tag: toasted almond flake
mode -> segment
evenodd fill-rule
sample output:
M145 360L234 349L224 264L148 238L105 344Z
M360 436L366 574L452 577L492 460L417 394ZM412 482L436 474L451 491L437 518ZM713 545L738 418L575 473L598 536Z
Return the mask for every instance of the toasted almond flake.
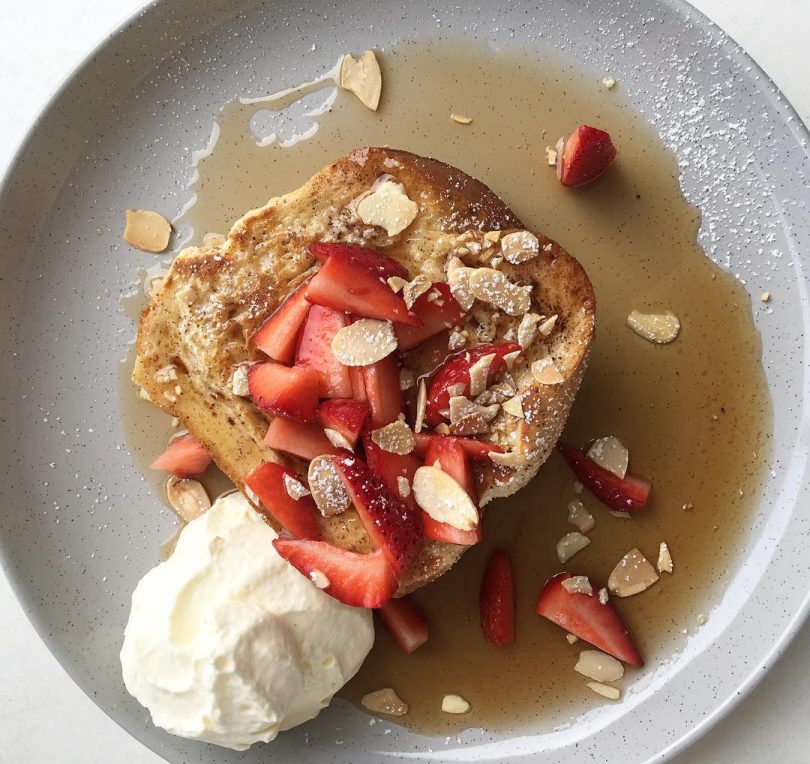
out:
M403 391L407 390L411 388L415 385L415 378L413 373L410 369L402 368L400 371L400 390Z
M476 397L475 402L483 406L506 402L515 395L516 391L515 387L506 381L504 381L493 386L486 390L480 395Z
M407 196L403 185L392 180L386 180L357 202L356 211L358 216L365 225L378 226L384 228L389 236L394 236L405 230L415 219L419 210L418 205Z
M171 403L175 403L177 400L177 396L173 394L168 392L164 392L163 395L164 399L165 399Z
M446 713L455 714L465 714L469 712L471 708L471 706L469 702L461 696L456 694L446 694L443 698L441 706L441 710Z
M329 455L321 455L314 458L310 463L308 469L308 478L309 488L313 499L321 514L325 517L329 517L342 513L351 506L351 500L335 465L334 457Z
M620 680L624 674L624 667L622 663L612 656L598 650L584 650L580 652L578 660L575 666L575 671L597 682L612 682Z
M548 353L546 355L534 361L530 366L531 376L535 382L545 385L552 385L561 384L565 379L557 367L552 357Z
M374 713L380 713L393 716L403 716L407 714L409 710L408 704L403 701L392 688L384 688L364 695L361 701L362 705Z
M512 264L521 264L536 257L539 253L539 241L536 235L528 231L516 231L505 235L501 240L501 250L505 259Z
M337 448L345 449L349 451L353 451L353 447L350 441L341 433L336 430L329 428L324 428L324 433L332 445Z
M766 303L770 301L771 297L770 293L768 291L764 291L766 292L763 292L760 298L762 302Z
M126 212L126 224L123 236L124 240L132 246L143 251L156 254L165 251L168 246L172 229L170 222L160 214L151 210L129 209Z
M585 684L593 691L601 696L611 700L619 700L621 697L621 691L617 688L598 682L589 682Z
M392 276L387 279L387 283L389 287L393 292L398 293L409 283L406 279L398 276Z
M309 577L316 587L322 590L328 588L330 584L329 578L321 571L316 569L310 572Z
M458 435L472 435L487 432L489 423L497 416L500 407L497 403L486 406L479 405L462 396L451 396L449 400L450 431Z
M506 413L518 418L523 419L524 417L524 413L522 403L522 399L520 395L516 395L502 403L502 408Z
M403 298L408 309L412 308L417 299L431 288L432 282L423 274L419 274L411 281L406 283L403 288Z
M515 362L521 353L520 349L506 354L503 357L505 363L508 371L512 371Z
M554 314L543 321L537 328L540 334L544 336L549 336L552 332L555 326L558 319L558 315Z
M617 437L607 436L596 439L588 450L587 455L591 460L621 479L625 477L629 461L629 452Z
M646 590L659 579L658 575L653 567L638 549L634 548L623 557L615 567L608 578L608 590L616 596L623 597L631 596Z
M625 511L613 510L609 510L609 514L614 517L618 519L631 519L633 515L629 512Z
M372 441L385 451L396 454L403 455L411 453L415 447L415 439L414 434L405 422L397 419L396 421L378 429L372 431L371 436Z
M426 383L424 378L420 378L418 384L418 390L417 395L414 428L414 433L420 433L423 427L426 408Z
M462 330L458 329L454 329L450 334L448 338L448 349L451 351L459 350L466 347L467 339L466 333Z
M397 340L391 322L372 319L360 319L342 328L334 335L331 345L332 352L338 361L348 366L364 366L372 364L383 359L397 348Z
M450 119L459 124L464 125L468 125L472 122L471 118L464 115L452 113L450 115Z
M293 499L297 501L306 496L310 495L310 491L299 480L288 474L284 474L283 481L287 494Z
M450 430L447 424L442 422L435 426L434 430L436 434L446 435L450 435Z
M662 541L660 544L657 565L656 565L658 572L666 572L672 574L674 567L670 551L667 543Z
M480 394L486 389L489 370L493 360L494 360L497 354L493 353L481 357L476 362L472 364L469 370L470 381L469 390L469 396L474 397Z
M585 507L583 503L580 499L575 498L568 502L568 513L567 522L577 527L581 533L585 534L592 530L595 526L596 522L594 517Z
M176 366L173 364L169 364L157 370L153 376L155 380L160 383L168 383L169 381L173 381L177 379L177 375Z
M380 67L375 54L372 50L366 50L357 59L348 54L342 58L339 74L339 86L355 94L364 106L373 111L377 110L381 94L382 78Z
M602 83L607 90L612 90L616 85L616 80L612 77L607 77L602 80Z
M146 389L142 387L138 387L138 397L143 400L150 402L152 402L151 397Z
M469 283L471 292L476 298L488 303L510 315L521 315L530 310L532 286L519 286L512 283L505 274L492 268L483 268L475 268L469 276Z
M489 452L489 457L492 462L499 466L509 468L519 468L525 466L525 456L520 452L516 450L512 450L501 453L493 451Z
M681 327L678 318L670 312L659 314L644 314L634 310L627 316L627 325L640 336L656 344L668 344L677 338Z
M569 633L567 634L566 635L566 639L568 643L572 645L579 641L579 639L576 635Z
M458 383L450 385L446 388L449 397L460 396L464 394L466 387L465 383Z
M411 493L411 487L407 479L403 476L397 476L397 483L399 496L404 499L408 497Z
M589 539L580 532L575 531L568 533L557 542L556 549L558 558L561 563L565 563L580 551L586 547L591 543Z
M535 313L525 313L522 317L517 329L517 341L524 350L529 347L534 339L537 331L537 324L544 320L541 316Z
M484 239L492 243L497 243L500 239L501 235L501 231L497 230L492 231L484 232Z
M558 154L557 149L546 145L545 151L546 155L546 159L548 166L556 166L558 158Z
M571 594L584 594L590 596L593 594L592 586L587 576L573 576L565 580L562 583L563 588Z
M175 429L179 427L180 423L180 421L177 417L173 417L170 422L171 426L171 427Z
M248 370L249 366L245 364L241 364L236 366L232 374L231 381L231 388L234 395L241 397L247 397L250 395L248 381Z
M211 507L210 499L201 483L195 480L178 478L170 475L165 484L165 491L169 504L175 512L184 522L188 523L200 516Z
M475 272L474 268L467 267L458 257L453 257L448 261L447 270L447 278L451 293L464 311L469 311L473 304L475 299L471 289L470 282L471 275Z
M436 521L446 523L460 530L473 530L479 523L478 512L470 497L457 481L435 466L422 466L416 470L413 480L412 490L415 498L420 507Z

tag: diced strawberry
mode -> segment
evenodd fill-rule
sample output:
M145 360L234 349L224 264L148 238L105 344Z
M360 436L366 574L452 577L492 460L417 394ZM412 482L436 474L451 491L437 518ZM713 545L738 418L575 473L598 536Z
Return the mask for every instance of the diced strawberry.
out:
M422 465L421 461L410 454L396 454L384 450L372 441L370 435L366 434L363 438L363 444L368 467L374 474L378 475L392 493L400 498L410 510L419 514L421 511L411 491L406 498L401 496L398 478L403 476L408 482L408 486L412 485L415 472Z
M399 363L395 352L381 360L371 365L362 367L366 393L371 412L370 417L370 423L373 428L378 428L395 421L403 410L402 395L400 388Z
M172 440L162 454L157 457L150 466L154 469L165 471L179 478L188 478L195 477L203 473L211 463L212 459L202 444L189 434L185 434Z
M536 607L536 613L546 618L578 637L631 666L639 667L643 665L643 661L626 628L610 602L603 604L598 600L598 586L591 582L592 594L569 593L561 583L572 575L564 572L551 577L540 592Z
M350 323L349 317L344 313L314 304L310 309L299 340L296 352L295 365L300 367L311 368L318 374L318 390L320 398L350 398L353 393L349 368L338 361L332 352L331 343L336 333Z
M453 436L456 441L463 447L469 459L474 462L490 462L489 457L490 453L503 453L503 448L496 444L469 438L457 437ZM434 438L439 439L449 437L449 436L442 435L425 432L415 434L416 443L414 453L419 456L424 456L427 450L429 442Z
M470 379L469 370L474 363L484 356L496 354L488 369L487 384L492 384L505 367L503 356L522 348L516 343L506 343L502 344L484 344L468 351L462 351L449 357L432 377L427 394L426 421L429 426L434 427L447 419L441 412L449 408L449 387L459 384L464 385L464 391L460 394L465 395L469 392Z
M567 140L558 159L558 177L564 186L578 186L591 182L605 172L616 157L617 151L608 133L599 129L582 124Z
M322 264L331 256L349 259L386 279L393 276L397 276L409 280L410 276L406 268L394 260L379 253L375 250L355 245L340 243L319 243L310 245L309 250Z
M324 575L328 583L323 590L336 599L350 606L369 608L380 608L388 601L397 589L398 581L381 549L369 554L359 554L319 541L275 539L273 544L277 552L304 575L317 584Z
M258 407L275 415L284 416L304 422L314 422L316 418L316 410L318 402L318 376L315 370L295 367L287 367L277 363L265 363L251 366L248 371L248 386L251 397Z
M310 495L295 500L287 491L284 479L285 475L298 481L297 475L287 468L274 462L264 462L245 478L245 483L259 498L264 509L287 530L298 538L315 539L319 536L316 521L316 508Z
M352 396L356 401L364 402L368 400L365 385L363 367L349 367L349 371L353 390Z
M367 403L349 399L333 399L321 402L317 411L320 424L325 428L335 430L345 437L354 448L365 423L369 415L369 407Z
M363 461L353 456L342 456L335 459L335 464L373 546L383 549L396 575L400 577L413 563L420 553L422 541L422 530L418 515L410 510L385 484L380 477L371 472Z
M310 305L304 295L306 287L306 283L298 288L295 292L288 296L262 324L254 335L253 340L256 347L278 362L287 364L293 361L298 334L306 318Z
M413 652L428 640L429 632L428 623L423 613L415 603L408 596L389 600L377 613L389 632L403 650L409 654Z
M434 282L431 289L421 295L414 303L411 310L422 323L421 327L410 326L399 324L395 326L399 350L404 351L417 346L427 339L458 324L462 320L464 313L461 307L452 295L448 284L444 282Z
M306 299L313 303L359 316L421 326L421 322L409 311L402 297L392 291L386 282L386 278L362 259L350 254L333 255L329 256L310 282L305 293Z
M515 588L511 561L506 551L502 549L494 551L488 562L481 585L479 599L481 622L484 638L490 643L501 646L507 646L513 643L515 636Z
M283 417L277 416L272 419L264 439L264 443L271 448L308 460L312 460L317 456L325 454L336 455L347 452L334 446L328 439L320 425L316 424L307 424Z
M642 478L628 474L622 479L599 465L579 449L560 441L556 446L580 482L601 501L608 506L618 510L631 512L642 510L647 505L652 485Z

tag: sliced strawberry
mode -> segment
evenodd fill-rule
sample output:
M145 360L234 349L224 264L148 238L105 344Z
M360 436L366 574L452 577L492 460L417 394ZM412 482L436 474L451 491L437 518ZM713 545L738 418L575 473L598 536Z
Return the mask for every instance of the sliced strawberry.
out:
M363 367L349 367L349 371L353 390L352 396L355 400L363 402L368 401L364 378Z
M389 632L403 650L409 654L413 652L428 640L429 632L428 623L423 613L415 603L408 596L389 600L377 613Z
M429 539L441 542L455 544L462 546L472 546L480 542L483 537L480 523L475 529L469 531L458 529L449 524L440 522L432 518L427 513L423 511L421 517L424 536Z
M505 646L512 644L515 638L515 588L511 561L506 551L502 549L494 551L488 562L481 585L479 597L482 630L486 640L494 645Z
M323 590L336 599L350 606L369 608L380 608L388 601L397 589L398 581L381 549L369 554L358 554L321 541L274 539L273 544L277 552L303 574L315 582L325 576L328 583Z
M419 514L421 511L411 491L406 498L401 496L398 478L403 476L408 482L408 486L412 485L415 472L422 465L421 461L410 454L396 454L384 450L372 441L370 435L366 434L363 438L363 443L367 465L372 472L380 477L387 487L395 496L399 497L410 510Z
M643 661L626 628L610 602L603 604L598 600L598 586L591 582L592 591L590 595L583 593L569 593L561 583L572 575L564 572L551 577L544 586L539 595L536 607L536 613L546 618L578 637L631 666L639 667L643 665Z
M162 454L157 457L150 466L154 469L165 471L179 478L188 478L195 477L203 473L211 463L212 459L202 444L189 434L185 434L172 440Z
M591 182L605 172L616 157L617 151L608 133L599 129L582 124L567 140L561 154L558 158L558 175L563 185L568 186L578 186Z
M496 444L471 438L455 437L454 438L464 449L469 459L474 462L488 462L490 453L503 453L503 448ZM418 456L424 456L427 450L429 442L433 439L439 439L449 437L449 436L423 432L415 434L416 443L414 453Z
M340 243L319 243L310 245L309 250L323 264L331 256L348 259L364 267L385 279L396 276L409 280L410 276L406 268L394 260L379 253L375 250L355 245Z
M372 427L379 428L396 420L403 409L402 394L400 389L399 364L396 354L393 353L376 363L362 367L366 394L370 408L370 422Z
M364 259L351 254L329 255L329 257L309 283L305 293L306 299L313 303L363 317L385 320L419 326L422 322L409 312L404 300L387 285L385 277L374 268L370 267Z
M349 368L338 361L332 351L331 344L336 333L350 323L349 317L344 313L314 304L310 309L297 346L295 364L300 367L311 368L318 374L318 390L320 398L351 398L353 393Z
M464 385L464 391L460 394L465 395L469 392L470 379L469 370L474 363L484 356L495 354L488 371L487 384L493 384L496 378L505 368L504 356L522 348L516 343L506 343L502 344L485 344L470 350L460 352L449 357L432 377L427 394L426 421L429 426L434 427L447 419L441 412L449 408L449 387L459 384Z
M373 546L384 551L396 575L399 576L411 566L419 554L422 542L422 530L418 515L407 508L403 502L385 484L382 479L370 471L364 462L353 456L343 456L336 459L335 464Z
M284 416L304 422L314 422L316 418L316 410L318 402L318 376L315 370L295 367L288 367L275 363L251 365L248 372L248 385L251 398L258 407L275 415Z
M422 323L421 327L410 326L399 324L395 326L399 350L404 351L419 345L425 340L460 323L464 315L464 311L452 295L448 284L444 282L434 282L431 289L421 295L414 303L411 310Z
M253 340L256 347L278 362L287 364L293 361L298 334L306 318L310 305L304 295L306 287L306 282L285 299L263 323L254 335Z
M556 446L574 473L583 485L605 504L615 509L630 512L642 510L647 505L652 484L642 478L628 474L623 479L600 466L579 449L560 441Z
M297 480L296 474L282 465L272 462L264 462L246 477L244 482L259 498L264 509L289 532L299 538L314 539L319 537L316 520L317 512L312 498L308 495L296 500L287 492L284 476Z
M334 446L328 439L320 425L316 424L307 424L283 417L277 416L271 421L263 443L272 448L308 460L312 460L317 456L325 454L336 455L347 452Z
M320 424L325 428L335 430L346 438L354 448L365 423L369 415L369 407L367 403L349 399L332 399L320 403L317 413Z

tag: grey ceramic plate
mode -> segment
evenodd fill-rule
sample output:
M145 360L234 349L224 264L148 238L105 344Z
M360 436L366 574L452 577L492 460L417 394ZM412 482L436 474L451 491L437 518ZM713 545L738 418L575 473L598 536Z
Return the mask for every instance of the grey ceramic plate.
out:
M0 411L8 498L0 519L3 564L22 603L45 642L80 686L123 727L171 761L377 761L398 758L446 760L646 760L671 756L727 712L771 665L805 618L808 606L810 503L807 488L808 430L807 330L810 324L805 268L810 246L808 133L771 83L734 43L683 2L577 2L455 3L436 11L429 2L309 2L306 9L291 0L264 3L164 0L140 13L97 49L48 106L10 172L0 198L2 353ZM772 471L743 557L705 628L689 640L685 649L634 687L622 704L601 707L567 729L508 738L472 730L453 740L420 738L399 730L391 734L339 702L314 722L244 756L175 739L149 726L146 712L123 692L117 656L132 587L151 564L171 522L130 462L119 419L115 374L133 327L117 301L133 280L133 255L119 253L121 209L134 205L170 210L184 202L189 172L188 150L205 144L217 107L235 94L254 96L294 83L332 63L343 50L384 47L405 36L463 32L502 48L555 49L595 70L616 76L680 160L684 192L703 214L701 239L709 254L740 277L755 296L767 288L778 297L778 307L756 310L776 419Z

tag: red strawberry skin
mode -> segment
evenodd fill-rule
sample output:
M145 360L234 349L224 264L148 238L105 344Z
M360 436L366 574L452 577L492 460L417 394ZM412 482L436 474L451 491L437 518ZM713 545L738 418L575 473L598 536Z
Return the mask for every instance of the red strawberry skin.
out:
M610 602L603 604L598 599L598 588L591 580L592 594L570 593L562 586L562 582L572 577L570 573L564 572L555 575L547 581L539 595L536 606L536 613L546 618L569 632L631 666L638 667L643 666L643 660L635 646L626 628Z
M368 398L365 385L363 367L349 367L350 378L351 378L353 391L352 396L356 401L366 402Z
M157 457L150 468L168 472L179 478L190 478L198 476L204 472L213 460L202 444L189 434L173 439L163 453Z
M291 294L284 301L259 328L252 339L256 347L278 362L287 364L293 360L298 335L311 304L304 297L306 283Z
M269 427L264 439L264 443L273 449L309 460L323 454L336 455L347 451L335 447L327 438L322 427L317 424L307 424L276 415L270 423Z
M474 462L490 462L489 457L490 453L503 453L503 448L496 444L471 438L455 437L454 435L454 440L460 444L464 449L469 459ZM440 439L450 437L442 435L422 432L415 434L416 443L414 453L418 456L424 456L427 450L429 444L432 439Z
M318 408L318 420L323 427L337 431L345 437L354 447L369 416L369 407L367 403L349 399L334 399L321 402Z
M617 151L608 133L602 130L582 124L566 141L562 154L558 161L562 161L560 176L562 184L570 187L581 186L594 180L605 172L615 159Z
M643 510L648 502L652 484L642 478L628 474L622 479L591 460L583 451L563 442L558 442L557 448L582 484L606 505L618 510L633 512Z
M309 579L315 570L328 577L329 585L323 590L336 599L350 606L369 608L379 608L386 604L397 589L398 581L381 549L367 555L354 553L321 541L274 539L273 544L277 552Z
M371 472L363 461L353 456L337 457L335 463L339 473L374 547L383 550L396 576L400 576L413 564L421 550L423 534L418 515L410 510L385 484L380 477Z
M321 398L351 398L353 393L349 368L338 361L332 352L331 343L336 333L350 323L349 317L344 313L320 306L314 304L310 309L298 343L295 362L296 366L314 369L318 376L318 393Z
M275 363L266 363L251 366L248 372L248 385L251 398L258 407L275 415L283 416L303 422L316 422L316 411L318 400L318 376L315 370L295 367L288 367Z
M464 313L461 307L451 293L449 285L444 282L434 282L431 288L421 295L414 303L411 310L422 323L421 327L410 326L401 324L395 325L395 332L398 339L398 346L400 351L405 351L414 347L436 334L454 327L462 320ZM434 299L435 293L439 294L438 298Z
M515 638L515 587L511 561L506 551L498 548L491 556L486 567L479 594L479 600L482 630L486 641L499 646L507 646L513 643Z
M315 539L319 537L316 520L317 511L311 496L305 496L296 500L288 494L284 481L284 475L297 479L296 474L282 465L272 462L264 462L245 478L245 484L259 497L263 508L287 530L298 538Z
M429 636L429 626L426 618L418 606L408 597L391 599L381 608L377 610L377 614L403 651L409 654L413 652L425 643Z
M385 279L396 276L410 281L410 276L406 268L394 260L379 253L374 249L343 243L318 243L310 245L309 249L316 259L323 263L331 256L348 259L360 265Z
M412 485L415 472L423 463L411 454L395 454L382 449L372 441L370 435L363 435L363 444L367 464L370 470L380 478L390 491L404 503L408 509L420 515L421 511L416 502L412 491L404 499L400 495L398 477L403 477L407 479L409 486Z
M395 352L381 360L371 365L362 367L365 390L370 408L370 423L373 428L379 428L396 420L403 409L402 394L400 389L399 362Z

